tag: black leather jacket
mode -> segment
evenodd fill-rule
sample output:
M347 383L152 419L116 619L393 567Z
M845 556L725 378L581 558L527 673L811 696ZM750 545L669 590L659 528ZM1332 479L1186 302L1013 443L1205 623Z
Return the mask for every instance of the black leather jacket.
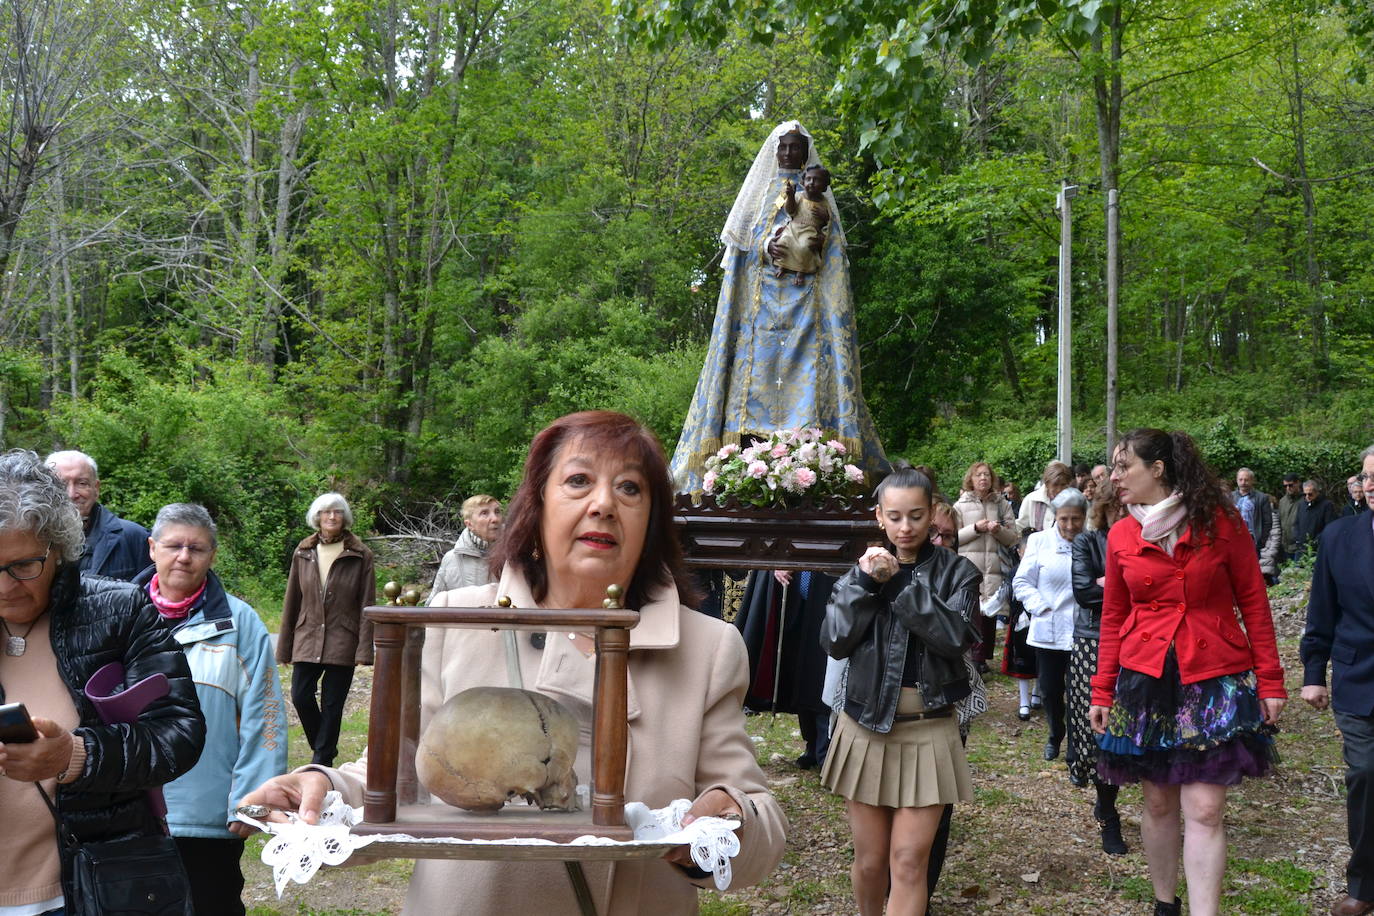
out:
M153 835L162 830L150 811L145 790L171 781L195 766L204 744L205 726L186 658L168 629L162 625L145 592L128 583L97 577L82 577L74 564L64 564L54 579L50 598L52 643L61 678L69 689L81 722L74 734L86 744L86 759L82 773L75 781L58 787L56 804L66 826L82 841L116 839L136 834ZM114 660L125 665L127 686L157 672L168 677L170 693L150 705L132 726L105 726L82 690L93 673Z
M846 709L862 727L886 734L891 728L898 703L908 643L913 636L921 641L919 683L924 705L931 710L947 706L971 692L962 654L978 638L967 619L977 609L981 574L971 562L944 548L931 547L917 564L909 584L903 589L895 579L881 584L856 566L843 576L834 587L821 631L821 645L831 657L850 660L846 691Z
M1073 637L1095 640L1099 638L1104 588L1095 581L1105 574L1105 552L1107 531L1085 530L1076 537L1072 545L1072 586L1076 604Z

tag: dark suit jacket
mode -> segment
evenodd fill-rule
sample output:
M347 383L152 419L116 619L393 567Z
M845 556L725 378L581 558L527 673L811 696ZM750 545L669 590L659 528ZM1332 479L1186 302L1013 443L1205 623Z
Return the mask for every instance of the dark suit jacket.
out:
M1326 497L1319 497L1309 504L1305 499L1298 503L1295 517L1293 536L1297 554L1302 554L1311 546L1320 549L1319 537L1327 526L1337 518L1337 509Z
M151 563L148 544L149 531L136 523L120 518L98 503L92 508L93 519L79 566L80 572L129 581Z
M1325 685L1328 658L1332 667L1331 702L1335 710L1364 717L1374 714L1374 533L1368 513L1333 521L1321 535L1308 607L1307 626L1300 647L1305 685Z

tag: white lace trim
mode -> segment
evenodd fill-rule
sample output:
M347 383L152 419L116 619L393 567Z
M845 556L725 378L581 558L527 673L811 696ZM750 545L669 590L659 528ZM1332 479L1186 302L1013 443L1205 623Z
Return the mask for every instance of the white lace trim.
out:
M376 842L393 842L450 844L553 845L579 846L640 845L687 845L697 868L712 873L717 890L726 890L732 882L731 859L739 853L738 822L728 818L702 817L683 827L682 820L689 810L692 802L681 798L660 809L650 809L642 803L632 802L625 805L626 822L634 831L635 840L619 841L591 835L581 836L563 845L536 838L518 838L499 840L472 840L452 838L418 838L405 835L354 836L350 828L362 822L362 809L347 805L336 790L326 794L324 809L316 825L305 824L292 812L285 812L290 821L283 823L260 821L240 813L237 818L273 836L261 853L262 862L272 868L276 890L279 898L290 881L301 885L310 881L322 865L340 865L358 849Z

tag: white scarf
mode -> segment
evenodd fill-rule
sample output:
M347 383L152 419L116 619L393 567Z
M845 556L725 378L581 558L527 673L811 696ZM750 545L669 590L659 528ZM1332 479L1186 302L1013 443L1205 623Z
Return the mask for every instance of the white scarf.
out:
M1127 507L1132 516L1141 524L1143 538L1149 542L1154 543L1171 556L1175 547L1187 524L1187 508L1183 503L1180 491L1175 491L1162 500L1152 505L1131 504Z

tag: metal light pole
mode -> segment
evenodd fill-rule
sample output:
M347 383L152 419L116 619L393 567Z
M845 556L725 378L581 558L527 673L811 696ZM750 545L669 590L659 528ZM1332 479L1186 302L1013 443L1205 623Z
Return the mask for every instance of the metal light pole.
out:
M1118 270L1119 220L1118 190L1113 188L1108 191L1107 210L1107 311L1106 338L1107 347L1106 364L1106 459L1109 464L1117 438L1118 350L1118 306L1119 274Z
M1057 459L1068 464L1072 464L1071 367L1071 327L1072 207L1071 202L1078 192L1078 187L1064 180L1055 204L1061 218L1061 240L1059 256L1058 370L1057 416L1058 420Z

